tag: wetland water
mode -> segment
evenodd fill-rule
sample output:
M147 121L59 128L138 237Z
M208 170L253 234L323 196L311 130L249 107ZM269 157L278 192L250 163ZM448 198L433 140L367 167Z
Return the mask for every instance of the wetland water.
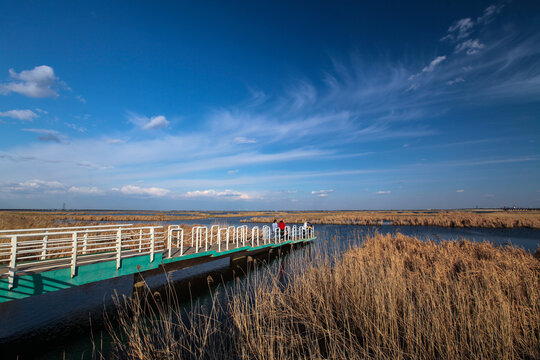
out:
M540 229L515 228L509 229L459 228L396 226L387 225L379 226L333 225L318 225L315 227L318 238L312 246L314 251L325 251L330 248L334 251L342 251L357 243L363 236L377 232L383 234L400 232L405 235L416 237L423 240L431 240L437 242L445 240L459 240L463 238L472 241L488 241L496 245L510 244L524 249L529 252L534 252L540 245ZM52 359L67 358L87 359L91 358L92 349L91 332L98 345L103 340L103 349L107 349L106 343L109 339L101 321L95 319L90 332L88 320L81 320L82 323L65 325L63 329L56 323L48 337L41 335L39 353L31 350L37 347L32 340L32 347L22 339L13 345L7 345L6 353L13 354L14 347L21 349L22 358L33 358ZM189 307L192 299L204 302L208 300L209 292L205 274L197 277L190 284L183 280L174 285L184 306ZM259 223L241 223L244 217L215 218L187 221L181 223L207 225L218 224L258 226L264 225ZM213 286L231 286L234 277L239 275L228 267L212 271L212 277L219 280ZM165 225L178 222L161 222ZM186 299L186 290L189 286L189 293ZM41 333L47 333L47 329L42 329ZM60 309L63 304L57 304Z

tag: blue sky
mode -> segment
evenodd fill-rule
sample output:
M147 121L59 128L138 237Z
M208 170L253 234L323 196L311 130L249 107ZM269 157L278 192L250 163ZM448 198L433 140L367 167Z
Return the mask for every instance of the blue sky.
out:
M121 209L407 209L517 206L540 207L540 5L537 1L489 2L462 1L442 2L291 2L257 1L235 2L62 2L4 1L0 3L0 208L78 208Z

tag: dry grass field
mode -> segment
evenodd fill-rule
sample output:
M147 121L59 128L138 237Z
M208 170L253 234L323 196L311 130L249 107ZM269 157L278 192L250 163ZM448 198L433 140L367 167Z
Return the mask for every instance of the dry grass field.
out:
M150 293L121 301L118 308L119 327L109 327L115 348L112 356L121 359L440 359L538 359L540 355L540 261L524 251L511 247L495 247L487 243L453 242L425 242L398 234L394 236L376 234L350 249L340 256L307 251L291 258L288 265L264 267L247 278L237 281L231 290L219 290L222 294L213 293L209 305L196 305L188 312L177 305L173 292L159 297Z
M314 224L366 225L375 225L390 224L400 226L426 226L459 227L506 228L524 227L535 228L540 228L540 211L536 210L518 211L505 211L501 210L481 211L409 211L338 211L316 212L291 212L281 216L276 215L277 219L282 219L287 223L302 223L309 220ZM253 217L247 221L254 222L271 222L274 217Z
M189 212L131 211L99 211L98 213L85 211L6 211L0 211L0 230L5 229L40 228L50 227L95 225L101 222L134 222L141 221L164 222L164 221L181 223L186 220L197 220L211 218L226 218L242 216L269 216L273 214L280 215L285 215L285 213L261 212Z
M399 226L427 226L460 227L507 228L523 227L540 228L540 210L513 211L493 210L488 211L474 210L466 211L450 210L426 211L395 210L393 211L304 211L300 212L286 211L205 212L185 212L173 211L169 212L149 211L102 211L98 213L90 211L0 211L0 229L35 228L86 225L117 221L130 222L144 221L159 222L167 221L181 223L186 220L195 220L212 218L225 219L232 217L241 217L250 218L244 222L254 222L269 223L276 219L282 219L287 223L302 223L309 220L314 224L371 225L393 224Z

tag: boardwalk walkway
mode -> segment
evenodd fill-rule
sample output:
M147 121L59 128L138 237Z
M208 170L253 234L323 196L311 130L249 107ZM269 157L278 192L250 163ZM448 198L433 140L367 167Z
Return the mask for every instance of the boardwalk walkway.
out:
M240 251L256 251L269 247L279 247L289 243L303 242L313 240L314 236L313 230L295 226L287 227L284 234L271 233L269 226L249 228L245 225L236 227L231 226L223 227L216 225L210 227L196 226L186 230L179 225L170 225L165 229L161 226L136 227L129 224L81 227L37 229L0 230L0 302L13 300L120 276L156 269L161 265L201 257L217 257Z

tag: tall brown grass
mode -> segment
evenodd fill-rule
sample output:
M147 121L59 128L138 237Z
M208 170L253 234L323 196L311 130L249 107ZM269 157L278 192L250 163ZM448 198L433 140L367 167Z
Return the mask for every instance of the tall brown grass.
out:
M126 300L118 309L119 328L110 328L117 358L138 359L362 359L535 359L540 357L540 262L530 254L512 247L499 248L486 243L454 242L432 243L398 235L373 235L341 256L327 256L307 251L299 256L295 256L288 267L278 266L268 267L240 281L224 296L215 296L209 304L184 312L171 294L157 298L150 293Z
M314 224L364 225L377 226L384 223L399 226L425 226L458 227L505 228L525 227L534 228L540 228L540 211L532 210L528 211L495 211L491 212L479 211L344 211L310 212L289 213L281 217L287 223L302 223L309 220ZM254 217L246 221L253 222L272 222L272 217Z

